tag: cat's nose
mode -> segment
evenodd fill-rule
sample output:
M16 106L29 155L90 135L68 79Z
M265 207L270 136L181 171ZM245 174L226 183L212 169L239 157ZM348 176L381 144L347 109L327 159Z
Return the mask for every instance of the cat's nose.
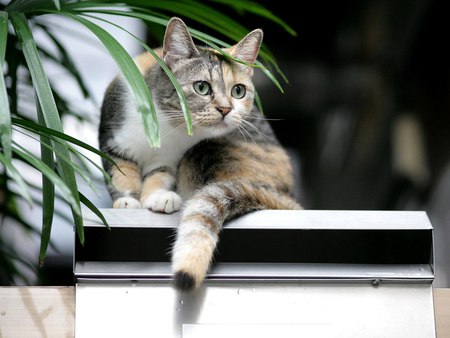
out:
M220 107L216 107L216 108L223 116L224 117L230 112L232 108L230 107L218 106Z

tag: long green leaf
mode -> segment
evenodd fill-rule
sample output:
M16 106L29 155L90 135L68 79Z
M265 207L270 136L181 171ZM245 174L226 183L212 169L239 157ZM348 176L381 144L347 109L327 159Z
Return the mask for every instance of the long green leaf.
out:
M93 166L102 174L105 181L109 184L111 183L111 177L108 172L104 170L101 166L96 163L91 159L88 156L72 147L70 147L70 150L73 155L77 157L80 163L80 167L84 169L84 171L89 172L90 172L90 168L88 166L85 162L86 161L90 163ZM92 186L93 189L96 193L96 190L95 186Z
M21 119L13 118L13 124L16 120L20 121L18 124L25 129L39 135L49 138L55 142L62 143L61 139L74 143L108 160L112 165L116 166L115 162L112 158L100 151L80 141L69 136L38 125L31 121ZM76 156L82 161L85 159L93 165L96 169L100 171L107 182L110 182L111 178L109 174L106 171L87 156L70 145L68 147L70 152ZM84 173L90 171L87 167L82 168L74 164L74 168L93 190L96 190L89 176ZM59 152L55 152L63 159L67 162L72 163L71 159L67 158ZM24 135L31 137L28 133ZM19 129L18 132L22 132Z
M104 1L105 0L98 0L96 1L81 1L67 2L63 2L61 7L63 11L82 10L96 8L120 8L125 9L129 7L129 1L127 1L127 5L123 2L116 2L108 0Z
M225 4L234 7L236 10L244 12L249 12L257 15L272 21L284 28L287 32L293 36L297 36L296 31L292 29L289 25L282 20L271 12L266 8L260 4L252 1L240 0L211 0L209 1Z
M233 40L237 40L242 34L244 32L248 31L247 29L236 21L206 5L201 3L192 1L188 3L181 1L175 2L161 1L157 2L137 1L139 2L133 1L134 4L137 4L143 7L147 7L167 10L177 15L182 15L202 24L217 31Z
M41 148L43 147L55 153L55 154L60 160L65 162L65 163L69 164L73 167L74 171L78 173L86 182L92 189L93 190L95 190L95 188L90 177L88 173L86 173L86 170L82 170L80 166L78 164L74 163L70 157L65 156L65 154L63 154L57 149L53 146L57 143L53 142L51 143L53 144L48 144L45 142L41 142ZM39 141L37 139L30 135L25 135L37 141ZM22 149L17 143L13 141L13 144L17 146ZM55 142L61 143L63 141L59 140ZM69 146L69 151L74 149L71 149ZM48 166L51 167L53 166Z
M48 166L40 159L30 152L22 147L18 146L13 147L13 152L36 169L45 175L54 185L58 187L62 197L69 203L72 208L79 215L81 215L81 210L77 201L73 196L71 191L68 185Z
M59 0L53 0L53 2L57 10L60 10L61 9L61 5Z
M118 10L114 9L92 9L82 10L83 13L106 14L120 16L126 16L135 18L143 20L149 22L156 23L161 25L166 26L169 20L150 14L143 12L142 8L130 6L131 11ZM234 58L222 50L221 47L229 48L231 45L200 31L190 28L189 29L191 35L201 41L209 45L220 53L237 62L243 63L249 65L258 67L263 67L260 63L260 65L249 64L240 60ZM105 20L94 16L89 16L96 19L108 22L110 24L117 26L114 23ZM235 40L245 34L246 30L245 30L240 34L239 34ZM124 30L122 27L118 26L118 27ZM76 6L74 9L78 9ZM130 32L127 33L131 34ZM138 39L137 37L134 38Z
M4 65L6 48L7 39L8 15L6 12L0 11L0 70L1 74L0 79L0 142L7 161L11 161L11 115L10 111L8 95L6 90L6 86L3 73L3 69Z
M64 133L39 125L32 121L27 120L13 117L12 120L13 125L17 125L37 134L42 135L46 135L54 139L61 139L76 145L98 155L107 160L111 163L115 165L114 161L111 157L95 148L86 143L68 135Z
M1 36L0 45L0 63L3 67L3 65L5 58L6 48L6 44L8 32L8 13L3 11L0 11L0 38ZM3 73L3 68L2 71Z
M254 100L259 111L261 115L265 115L264 114L262 103L259 95L257 91L255 89L254 96Z
M79 193L81 202L99 217L105 226L110 230L112 230L111 229L106 219L97 207L84 195L80 192Z
M53 9L55 8L55 3L54 1L44 0L12 0L5 9L6 10L11 13L12 12L19 12L23 13L33 11Z
M262 72L272 81L282 94L284 91L281 85L277 79L275 77L268 69L263 66L264 67L261 67ZM262 65L259 61L254 62L257 64L261 64Z
M36 45L26 19L23 13L12 12L10 15L13 26L21 44L22 48L39 102L43 113L46 126L52 129L62 132L63 130L61 122L48 80L37 51ZM70 194L66 196L72 208L72 213L80 242L84 244L84 231L77 185L74 170L72 166L57 157L57 164L66 187L68 187ZM67 157L71 156L66 145L55 143L54 147Z
M11 162L1 151L0 154L0 161L4 166L12 179L17 183L17 185L20 195L26 200L29 205L32 205L33 203L28 187L26 183L14 165L13 166Z
M247 28L242 25L237 21L224 14L220 11L215 9L200 1L187 0L169 1L127 0L126 4L130 7L142 9L151 9L159 11L163 11L189 18L226 36L233 40L237 40L243 34L248 31ZM97 6L94 6L95 2L89 2L92 7L100 7L106 8L110 3L110 1L96 1ZM78 8L86 8L84 3L81 3ZM76 4L74 8L78 7Z
M52 226L54 213L55 191L55 187L50 179L42 173L42 199L43 203L42 208L42 225L40 246L39 255L39 265L42 266L44 262L50 240ZM54 164L53 153L51 146L51 140L46 136L42 135L40 136L41 148L41 159L51 170L55 170ZM44 117L38 101L36 98L36 106L39 124L45 124Z
M145 131L150 145L153 147L160 147L160 132L156 112L150 92L141 73L131 57L115 38L105 30L92 22L78 15L67 13L61 13L82 24L98 37L102 43L116 62L127 82L130 87L133 98L136 105L137 111L141 114Z

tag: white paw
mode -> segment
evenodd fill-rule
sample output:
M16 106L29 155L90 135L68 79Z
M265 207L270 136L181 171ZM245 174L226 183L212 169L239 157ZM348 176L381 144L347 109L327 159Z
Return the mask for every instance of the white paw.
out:
M122 197L113 202L113 208L119 208L134 209L138 209L142 208L142 206L140 202L136 199L132 197Z
M147 198L143 203L144 208L146 208L156 212L168 213L172 213L181 209L182 204L182 200L180 196L174 192L170 191L162 190L157 190L147 197Z

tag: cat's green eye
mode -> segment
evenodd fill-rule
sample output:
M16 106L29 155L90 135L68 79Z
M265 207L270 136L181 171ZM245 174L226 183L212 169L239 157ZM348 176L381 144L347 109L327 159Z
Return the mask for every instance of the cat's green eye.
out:
M211 90L210 84L208 82L204 81L198 81L193 84L194 89L198 94L202 95L206 95L210 94Z
M232 87L231 94L234 98L239 99L243 98L245 96L246 92L246 87L242 84L238 84Z

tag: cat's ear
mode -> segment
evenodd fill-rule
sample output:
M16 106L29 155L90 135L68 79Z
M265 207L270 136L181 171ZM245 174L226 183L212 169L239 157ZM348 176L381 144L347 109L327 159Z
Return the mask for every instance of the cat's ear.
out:
M186 26L182 20L174 16L168 23L165 34L164 38L163 49L163 58L166 63L170 66L173 61L184 58L189 58L199 53Z
M262 41L263 37L263 31L260 29L255 29L244 37L240 42L226 50L230 55L240 60L244 61L248 63L253 63L256 61Z

